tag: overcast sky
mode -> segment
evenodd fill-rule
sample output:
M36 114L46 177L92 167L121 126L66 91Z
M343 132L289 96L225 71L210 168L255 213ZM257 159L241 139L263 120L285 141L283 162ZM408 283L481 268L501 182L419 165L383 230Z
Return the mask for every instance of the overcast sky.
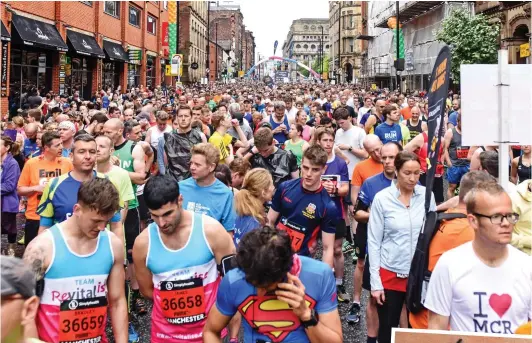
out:
M220 5L226 4L239 4L244 17L244 23L247 29L252 31L255 37L256 49L256 53L260 53L261 57L266 55L271 56L273 53L273 49L275 40L279 41L278 47L276 53L277 56L282 56L282 46L286 38L293 20L304 18L328 18L328 0L236 0L233 2L220 1Z

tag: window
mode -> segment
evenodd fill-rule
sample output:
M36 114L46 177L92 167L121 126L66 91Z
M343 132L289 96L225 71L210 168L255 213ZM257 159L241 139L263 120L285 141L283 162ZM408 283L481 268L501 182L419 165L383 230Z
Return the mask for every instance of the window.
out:
M301 48L301 46L302 45L298 44L296 46L297 49Z
M156 32L156 18L152 17L153 16L148 15L147 20L147 29L148 33L154 34L155 36Z
M312 50L316 49L316 45L312 44L311 46L311 50Z
M92 1L79 1L84 4L92 7Z
M327 48L325 49L329 49L329 44L328 44L324 46Z
M316 26L314 25L311 26L311 31L315 31L316 30Z
M308 49L308 45L306 44L305 43L303 47L305 48L303 49Z
M120 7L120 2L118 1L105 1L104 4L104 12L110 15L118 18L119 17Z
M309 28L308 25L304 25L304 30L307 31L308 31Z
M140 27L141 10L136 7L132 6L130 6L129 9L129 23L134 26L139 27Z

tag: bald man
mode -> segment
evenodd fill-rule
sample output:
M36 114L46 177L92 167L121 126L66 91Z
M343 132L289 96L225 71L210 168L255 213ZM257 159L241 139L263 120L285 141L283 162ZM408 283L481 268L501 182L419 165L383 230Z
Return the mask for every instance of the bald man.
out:
M140 220L139 204L137 196L137 186L145 184L153 158L153 152L149 144L145 142L135 142L125 139L123 134L124 128L123 122L117 118L111 118L103 125L103 134L110 138L113 143L115 149L113 156L118 157L121 168L127 171L131 180L133 187L134 198L128 202L128 209L126 217L124 221L124 227L127 257L129 263L128 270L133 297L132 309L136 310L138 314L142 314L146 313L146 308L139 292L139 286L135 274L132 257L132 252L134 241L139 234L141 225Z
M383 100L377 100L375 106L375 114L370 115L365 124L365 130L367 134L372 133L373 133L375 128L379 125L385 121L385 119L382 113L386 105L385 101Z
M27 138L24 141L23 146L24 144L23 151L24 157L27 159L31 157L35 152L39 150L39 148L37 144L37 135L39 128L37 124L33 123L28 123L24 128L25 133Z

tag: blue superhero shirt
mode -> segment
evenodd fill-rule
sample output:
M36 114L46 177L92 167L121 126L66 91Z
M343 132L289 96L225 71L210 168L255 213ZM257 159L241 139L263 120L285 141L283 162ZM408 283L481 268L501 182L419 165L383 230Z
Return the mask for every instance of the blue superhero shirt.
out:
M281 183L278 187L272 200L271 210L272 209L280 214L276 223L277 228L287 231L292 240L292 248L298 255L310 256L309 248L314 244L320 231L334 234L336 230L336 224L340 215L334 203L325 189L321 187L315 192L308 191L303 188L300 178Z
M280 301L273 295L257 296L257 289L245 280L245 274L239 269L234 269L225 275L220 284L217 296L216 307L225 316L232 317L237 311L241 313L244 330L244 342L256 342L260 341L276 343L281 342L294 342L301 343L310 342L299 320L285 302ZM301 270L299 278L305 287L306 298L308 306L314 309L318 315L331 312L337 309L337 300L335 279L331 268L325 263L306 257L301 257Z

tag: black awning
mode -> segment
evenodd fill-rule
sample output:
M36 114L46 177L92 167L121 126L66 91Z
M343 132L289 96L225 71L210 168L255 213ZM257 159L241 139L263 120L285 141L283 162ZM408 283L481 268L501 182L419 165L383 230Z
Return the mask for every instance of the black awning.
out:
M13 34L14 41L20 40L24 45L35 46L47 49L62 51L68 51L68 47L54 25L13 14L12 19L12 28L14 28L14 36Z
M67 32L67 39L70 44L75 51L79 54L101 58L105 58L105 55L102 49L98 44L95 38L89 35L69 30Z
M128 62L128 55L120 44L119 44L105 40L103 42L103 47L106 54L109 59L124 62Z
M9 41L11 40L11 36L8 31L6 27L2 21L1 23L1 32L0 39L3 41Z

